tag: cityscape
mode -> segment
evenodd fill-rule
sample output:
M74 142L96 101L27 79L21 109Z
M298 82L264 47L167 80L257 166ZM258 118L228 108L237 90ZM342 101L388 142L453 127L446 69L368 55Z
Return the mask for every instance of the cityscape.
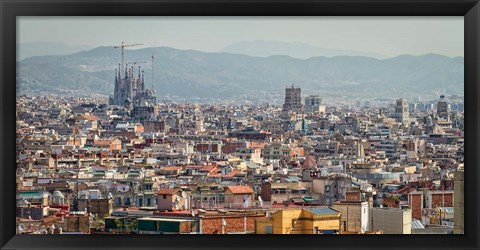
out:
M254 94L243 92L234 98L217 96L196 99L188 96L178 97L160 92L167 86L156 67L162 64L162 58L156 48L147 48L148 56L132 58L139 43L122 42L108 47L116 54L117 64L104 65L112 82L108 95L92 93L88 96L69 91L36 94L32 91L18 92L16 116L17 159L16 174L16 234L464 234L464 96L445 89L445 93L435 92L428 96L380 95L375 99L358 94L358 98L323 93L300 81L283 81L283 86L270 91L256 91L255 86L248 87ZM192 89L183 88L193 96Z

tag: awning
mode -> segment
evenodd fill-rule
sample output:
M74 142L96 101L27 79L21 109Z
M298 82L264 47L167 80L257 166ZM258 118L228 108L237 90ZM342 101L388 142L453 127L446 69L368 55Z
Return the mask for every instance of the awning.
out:
M315 200L311 197L303 197L303 200L306 201L312 201Z

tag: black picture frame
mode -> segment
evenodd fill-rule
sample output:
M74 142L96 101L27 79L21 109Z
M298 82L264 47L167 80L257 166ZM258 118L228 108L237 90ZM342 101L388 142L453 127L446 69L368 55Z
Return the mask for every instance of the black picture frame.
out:
M479 90L480 76L480 3L476 0L301 0L294 1L278 0L142 0L91 1L65 0L61 1L51 0L0 0L1 32L1 40L0 131L0 187L0 245L1 249L192 249L283 249L298 248L321 249L355 249L359 248L402 249L475 249L479 247L478 228L480 221L478 214L479 173L478 169L479 147L479 118L480 94ZM140 16L320 16L464 16L465 32L465 119L466 146L465 159L465 234L461 235L351 235L314 237L307 235L178 235L129 235L125 236L105 235L15 235L15 148L16 46L16 16L122 16L124 15Z

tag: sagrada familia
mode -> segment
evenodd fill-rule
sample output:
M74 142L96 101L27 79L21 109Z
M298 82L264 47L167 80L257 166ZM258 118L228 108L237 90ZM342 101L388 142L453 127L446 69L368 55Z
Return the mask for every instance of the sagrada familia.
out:
M139 120L154 119L156 112L157 102L154 90L145 88L145 81L144 72L139 65L136 73L134 66L129 67L127 62L123 66L120 62L118 69L115 69L115 82L114 93L109 99L109 104L120 106L127 108L131 113L132 118L141 119Z

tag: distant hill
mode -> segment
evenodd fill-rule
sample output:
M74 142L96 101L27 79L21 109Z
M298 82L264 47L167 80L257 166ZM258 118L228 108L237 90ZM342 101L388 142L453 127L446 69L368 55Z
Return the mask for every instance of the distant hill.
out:
M17 60L22 60L26 58L34 56L55 55L65 55L75 53L80 51L93 49L91 46L70 46L62 43L46 42L31 42L19 44L17 52Z
M294 43L275 41L254 40L256 41L244 41L232 44L219 51L224 52L247 55L257 57L265 57L277 55L286 55L294 58L303 59L307 59L313 57L323 56L323 57L346 56L362 56L371 57L379 59L385 59L387 56L375 53L347 50L321 48L297 42Z
M256 57L227 53L208 53L190 50L181 50L165 47L156 48L156 90L161 96L168 95L190 98L196 97L211 98L229 98L240 95L247 96L258 95L262 93L275 93L283 96L285 86L293 84L302 87L302 94L316 94L326 96L343 96L364 98L381 97L399 97L412 98L416 96L426 96L437 97L441 94L464 94L464 57L452 58L440 55L430 54L419 56L405 55L381 60L369 57L354 56L316 57L305 59L298 59L287 56ZM119 50L112 47L99 47L91 50L68 55L30 57L17 63L17 89L19 94L62 94L69 92L88 96L94 93L108 95L114 92L114 70L120 60ZM140 64L145 71L146 85L151 87L151 60L152 48L135 50L125 50L126 62L144 61L148 64Z

